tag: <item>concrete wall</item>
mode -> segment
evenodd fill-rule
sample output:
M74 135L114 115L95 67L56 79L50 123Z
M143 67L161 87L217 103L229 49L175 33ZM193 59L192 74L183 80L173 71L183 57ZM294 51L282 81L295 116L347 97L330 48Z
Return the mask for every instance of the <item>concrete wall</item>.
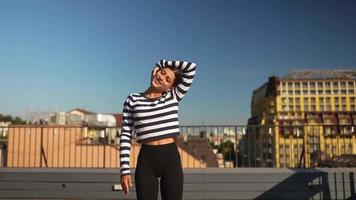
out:
M229 169L208 168L204 169L184 169L184 192L183 199L201 200L206 199L210 200L255 199L286 199L290 200L295 199L356 199L355 186L356 177L355 179L356 168L322 169L297 169L293 170L287 169L265 168L249 168ZM129 196L125 196L121 190L117 191L113 190L114 184L119 184L119 169L23 169L2 168L0 171L0 199L94 199L135 199L135 187L132 188Z

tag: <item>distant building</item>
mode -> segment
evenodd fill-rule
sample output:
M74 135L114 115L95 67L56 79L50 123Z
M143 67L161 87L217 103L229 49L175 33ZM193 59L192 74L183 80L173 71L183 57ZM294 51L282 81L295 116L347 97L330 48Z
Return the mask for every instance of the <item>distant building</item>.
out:
M210 162L209 166L223 168L230 167L234 167L237 163L236 150L238 150L242 136L242 134L238 127L231 126L220 126L215 127L187 127L181 128L182 133L185 144L191 149L203 155L201 159L211 157L207 152L213 153L215 161L215 165ZM206 148L205 145L207 145L209 149L208 151L204 150ZM185 134L187 138L184 138ZM207 160L212 160L211 158ZM220 148L220 152L218 152Z
M6 154L7 144L6 146L8 133L9 128L8 128L11 124L11 122L5 121L0 121L0 167L1 167L5 166L6 160Z
M88 124L89 121L88 118L93 115L96 115L96 113L82 109L76 108L71 110L66 113L66 124L71 125L76 125L81 124L79 125L84 125Z
M11 124L11 122L4 121L0 121L0 138L6 138L8 133L8 128Z
M67 112L56 112L50 119L50 123L48 124L55 125L61 125L80 126L87 127L83 132L85 140L81 141L88 144L101 144L99 143L108 144L118 144L119 142L118 135L119 137L122 114L111 114L97 113L82 109L77 108L71 110Z
M65 125L66 123L66 113L64 112L56 112L54 116L52 117L51 121L56 124L61 125Z
M243 156L243 165L247 166L266 167L296 167L303 162L306 167L317 166L319 161L331 159L336 156L347 154L356 154L356 141L355 136L356 114L356 70L297 70L291 72L286 76L281 78L277 77L270 77L268 81L255 90L253 92L251 104L251 117L248 122L249 125L260 125L255 128L248 128L245 135L243 149L241 149Z
M0 127L7 127L12 124L10 123L12 122L7 121L0 121Z
M97 126L109 126L111 127L116 126L120 126L121 124L121 119L122 115L120 114L113 114L97 113L82 109L76 108L66 112L56 112L50 119L50 124L65 125L76 125Z

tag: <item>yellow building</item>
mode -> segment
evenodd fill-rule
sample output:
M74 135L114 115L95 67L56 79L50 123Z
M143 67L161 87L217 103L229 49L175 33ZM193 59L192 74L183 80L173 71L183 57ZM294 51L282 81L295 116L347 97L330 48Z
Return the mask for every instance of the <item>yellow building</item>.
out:
M242 150L242 154L247 155L245 160L242 161L242 165L246 166L267 167L296 167L300 166L311 167L318 166L322 161L329 160L340 155L349 154L356 154L356 141L355 137L356 113L356 70L296 70L281 78L277 77L270 77L269 80L253 92L251 104L251 117L248 122L249 126L247 130L245 141L246 144Z

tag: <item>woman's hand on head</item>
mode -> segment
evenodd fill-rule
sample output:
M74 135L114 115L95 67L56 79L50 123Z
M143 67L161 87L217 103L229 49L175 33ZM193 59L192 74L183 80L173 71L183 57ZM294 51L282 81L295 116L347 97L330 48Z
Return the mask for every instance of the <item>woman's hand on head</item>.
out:
M121 178L121 185L126 196L127 195L129 194L129 187L132 187L132 181L130 173L129 175L122 175Z

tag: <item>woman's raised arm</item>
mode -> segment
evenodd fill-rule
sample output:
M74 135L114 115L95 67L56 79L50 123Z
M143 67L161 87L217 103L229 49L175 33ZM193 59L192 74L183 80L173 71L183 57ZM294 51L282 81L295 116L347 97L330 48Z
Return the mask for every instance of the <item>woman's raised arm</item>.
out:
M192 62L182 61L174 61L160 60L156 65L154 69L158 68L171 67L178 70L181 76L181 78L177 85L172 89L174 96L178 99L176 100L181 101L186 94L187 92L190 88L192 83L195 76L196 66L196 64Z

